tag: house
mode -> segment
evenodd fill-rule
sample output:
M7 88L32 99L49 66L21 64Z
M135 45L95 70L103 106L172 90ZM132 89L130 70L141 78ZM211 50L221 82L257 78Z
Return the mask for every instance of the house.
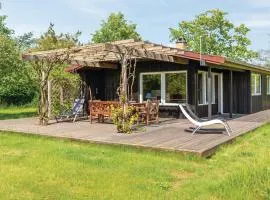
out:
M106 101L118 99L117 90L119 85L121 66L120 58L127 50L131 50L131 56L132 60L136 60L136 68L135 79L133 87L133 96L135 101L142 102L148 99L155 99L160 100L160 115L177 117L181 116L179 109L177 105L184 103L189 103L197 114L202 117L218 114L229 113L231 117L233 113L242 114L249 114L270 108L270 69L234 60L220 56L206 55L200 55L200 53L185 50L183 41L178 42L175 48L144 41L125 40L109 43L97 44L93 44L77 47L67 50L56 50L41 52L29 53L24 55L24 59L31 60L51 58L55 55L60 55L68 51L70 52L69 62L71 65L66 71L79 73L83 82L88 86L84 89L86 98L89 98L89 92L87 88L91 88L91 92L92 98Z

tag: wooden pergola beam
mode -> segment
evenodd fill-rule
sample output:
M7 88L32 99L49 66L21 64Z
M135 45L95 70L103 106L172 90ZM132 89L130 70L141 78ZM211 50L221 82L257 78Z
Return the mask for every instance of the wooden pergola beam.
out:
M165 55L157 53L151 51L143 50L144 49L129 48L124 46L116 45L110 43L106 43L104 46L104 51L115 52L113 53L122 54L126 54L126 53L131 51L131 55L139 58L143 58L147 59L164 61L169 62L174 62L174 60L172 56Z
M68 49L63 49L47 51L38 52L34 52L26 54L22 57L26 60L41 60L45 59L52 60L55 58L62 58L60 57L69 54L69 61L78 60L91 60L91 62L110 61L120 61L120 55L129 52L132 58L155 60L170 62L175 62L175 58L173 56L176 54L181 54L182 50L161 45L155 44L145 41L136 41L132 39L128 40L119 41L108 43L92 44L84 46L75 47Z
M87 66L85 67L100 68L113 69L117 69L118 68L118 64L117 63L101 62L95 62L84 60L72 60L71 63L72 65Z

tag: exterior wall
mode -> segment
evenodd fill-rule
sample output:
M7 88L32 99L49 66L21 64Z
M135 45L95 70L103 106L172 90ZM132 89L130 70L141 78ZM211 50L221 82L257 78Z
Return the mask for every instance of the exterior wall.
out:
M252 113L260 111L267 109L270 109L270 95L268 94L267 93L267 84L266 75L261 74L262 80L261 91L261 95L253 96L252 97L252 109L251 111Z
M235 72L234 70L233 75L233 94L232 92L233 100L233 113L246 114L250 113L250 98L251 100L250 91L251 91L250 86L250 78L251 74L250 71L242 72ZM229 113L230 111L230 71L224 71L223 74L223 109L224 113Z
M199 117L206 117L208 114L208 105L198 105L198 71L207 71L208 67L201 67L198 61L190 61L188 65L164 62L146 61L137 63L136 72L136 76L133 89L135 100L139 101L140 73L147 72L185 71L187 71L187 100ZM252 112L256 112L265 109L270 109L270 95L267 95L266 80L266 76L262 75L262 95L258 96L251 96L251 71L241 72L233 71L233 113L247 114ZM112 69L86 70L80 71L81 76L88 86L91 86L93 99L108 100L117 100L118 96L116 92L119 85L120 73L120 65L118 69ZM230 105L230 70L225 70L212 68L212 72L221 73L223 74L223 113L229 113ZM166 105L160 107L161 116L166 117L175 117L177 118L182 116L178 106L170 106ZM218 114L218 104L212 104L212 114ZM86 89L86 99L90 99L88 87Z

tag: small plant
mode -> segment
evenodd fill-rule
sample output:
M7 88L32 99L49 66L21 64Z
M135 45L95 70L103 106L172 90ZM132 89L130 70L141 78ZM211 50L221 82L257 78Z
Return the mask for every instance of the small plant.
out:
M132 131L132 127L137 121L138 123L138 114L135 108L136 107L130 106L129 105L125 114L124 111L123 107L112 107L112 120L116 127L118 132L122 133L126 133L130 134Z

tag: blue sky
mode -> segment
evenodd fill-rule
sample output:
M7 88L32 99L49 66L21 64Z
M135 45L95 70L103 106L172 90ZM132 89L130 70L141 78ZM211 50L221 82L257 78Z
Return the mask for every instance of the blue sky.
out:
M219 8L229 13L229 18L236 24L245 23L251 30L249 36L252 41L252 49L266 49L270 48L270 36L267 35L270 33L270 0L184 0L137 0L133 1L129 0L0 0L2 4L1 14L8 15L7 23L9 27L13 28L17 34L22 34L25 32L33 31L35 35L38 35L46 30L50 22L53 22L57 31L66 32L74 32L78 30L82 31L81 41L86 42L90 41L91 35L99 26L102 19L106 19L111 12L122 11L128 20L137 24L138 31L145 40L165 44L169 44L169 27L176 27L178 23L183 20L191 20L197 14L213 8Z

